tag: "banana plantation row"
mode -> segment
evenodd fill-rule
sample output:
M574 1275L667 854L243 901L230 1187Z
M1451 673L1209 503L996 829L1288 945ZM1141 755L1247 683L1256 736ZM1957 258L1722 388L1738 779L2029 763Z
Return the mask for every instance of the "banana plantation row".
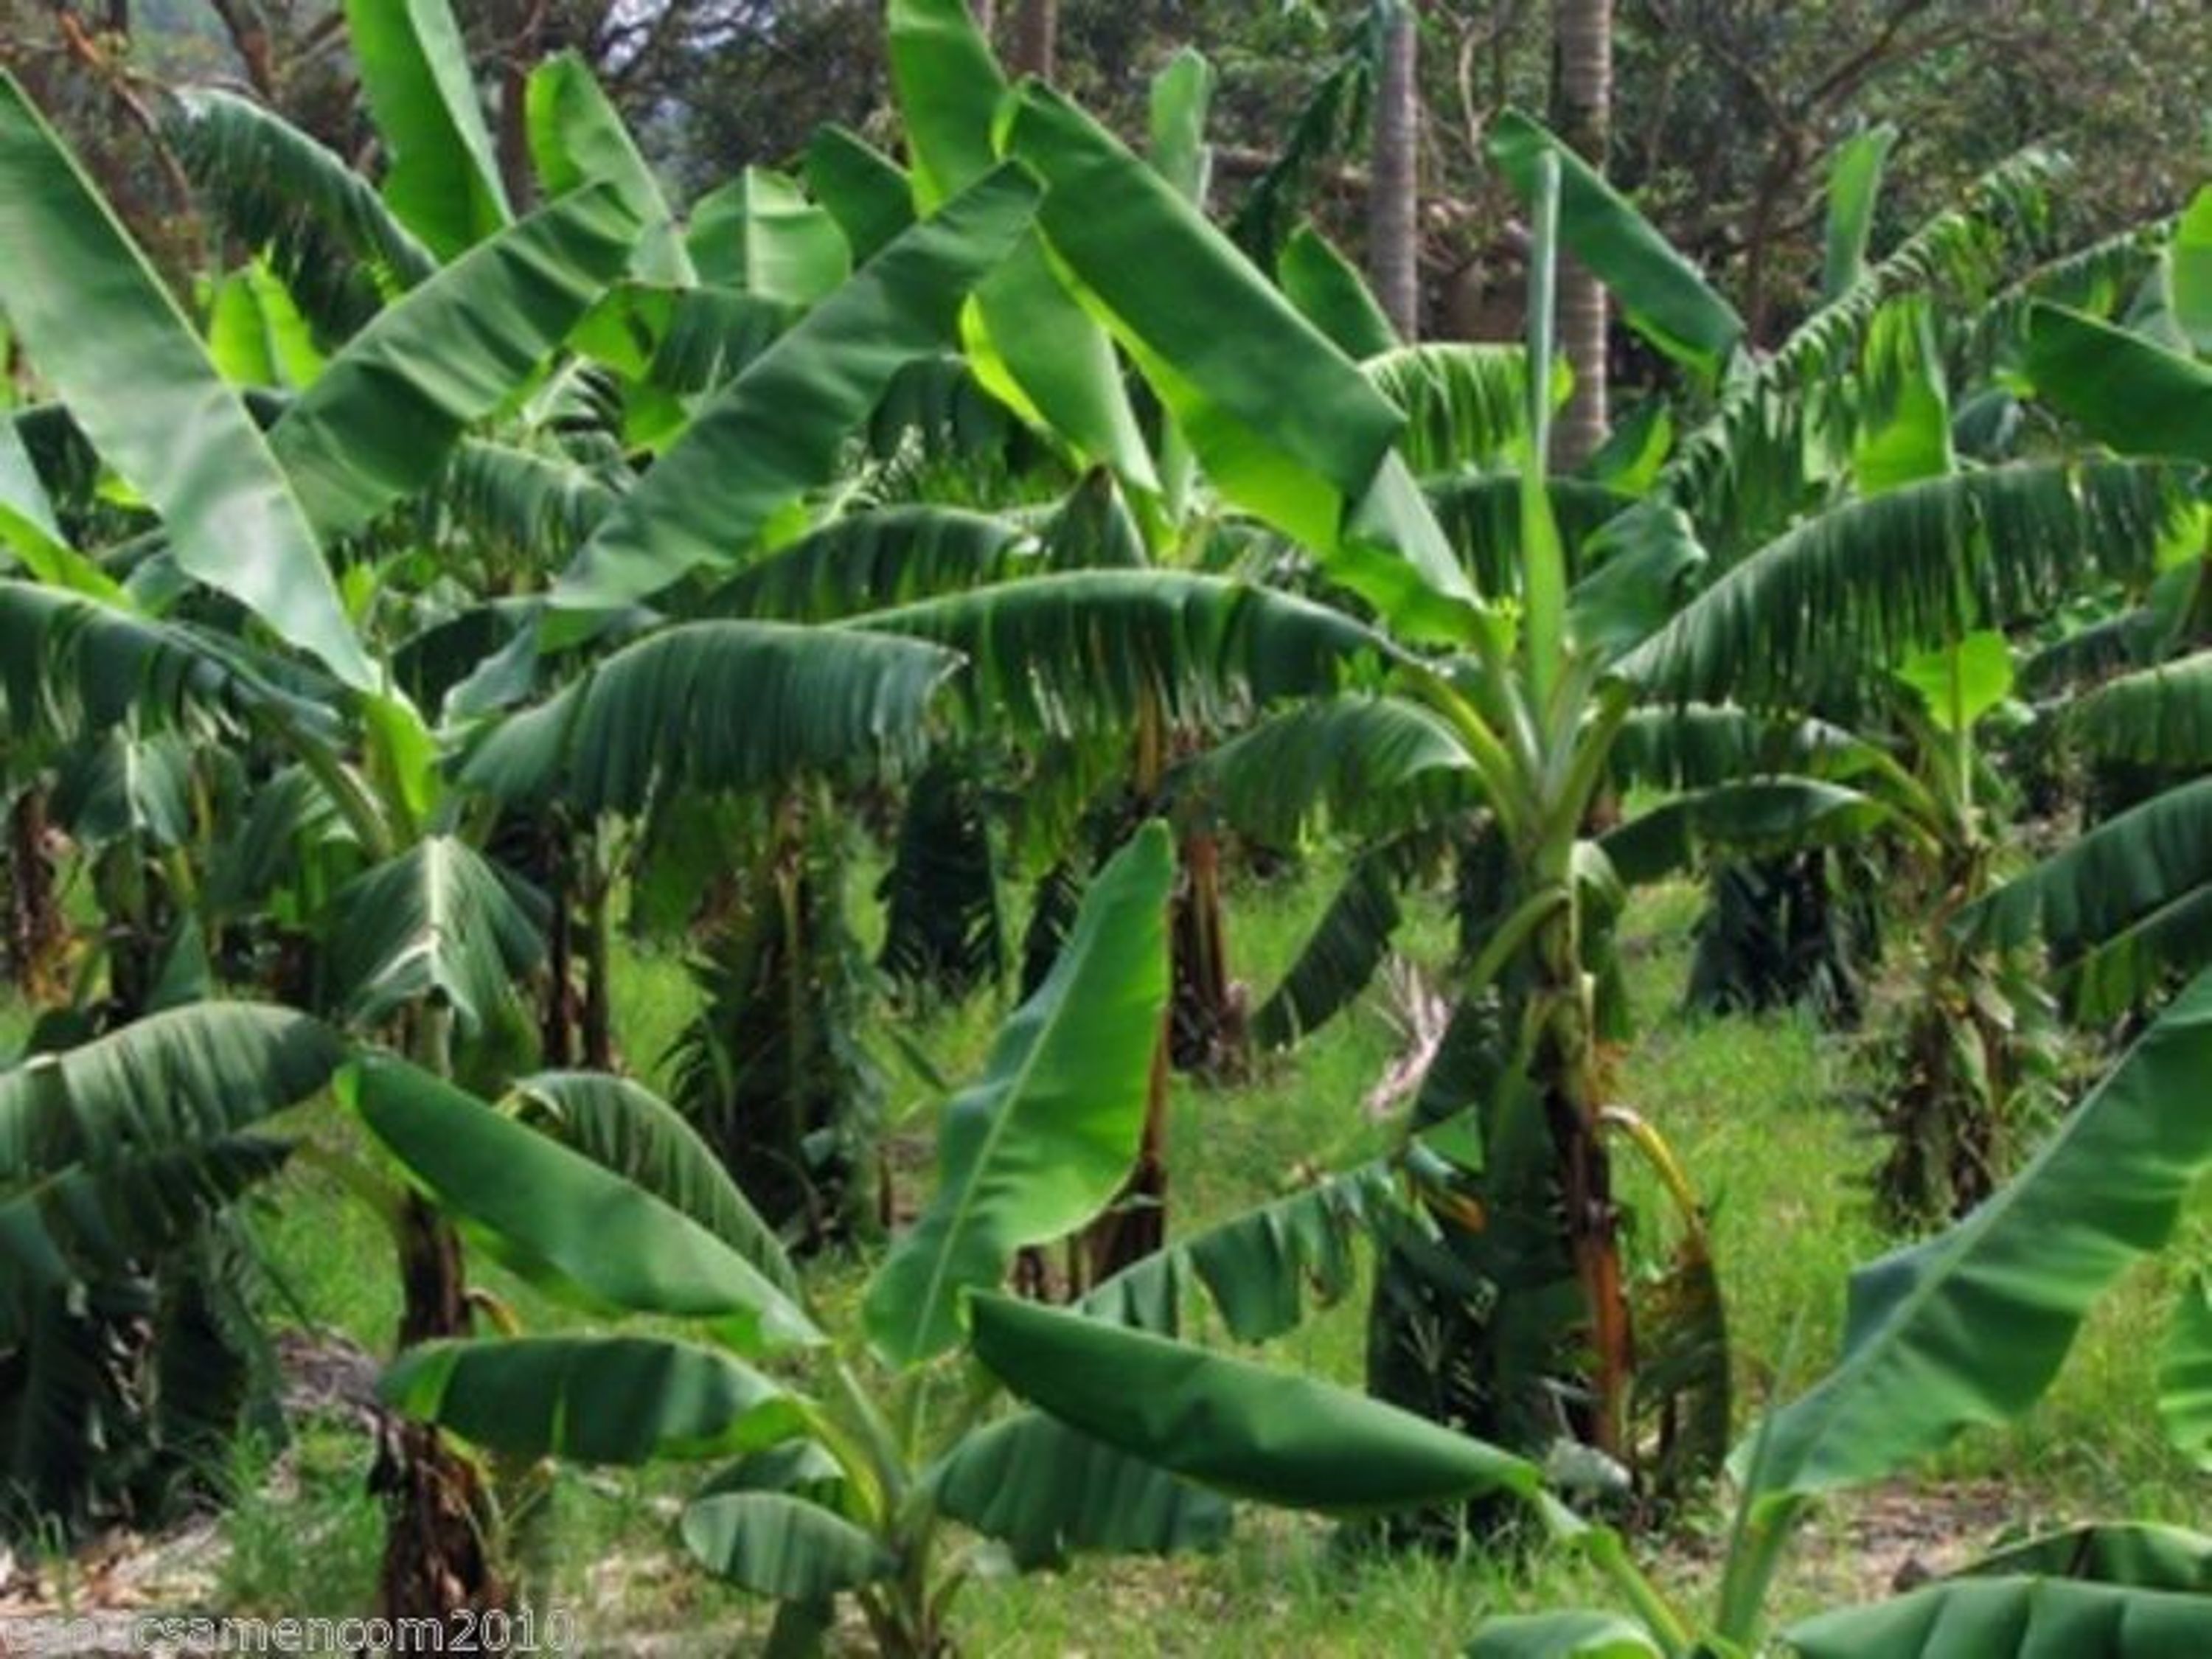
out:
M754 167L678 214L581 63L556 57L527 83L535 210L514 211L444 0L346 8L386 165L374 180L243 98L196 91L166 118L224 264L181 307L20 88L0 82L0 295L20 401L0 423L0 775L10 806L9 963L41 1019L0 1086L0 1477L21 1533L142 1517L240 1422L262 1340L234 1206L294 1156L322 1159L386 1228L404 1310L386 1371L384 1612L441 1617L514 1595L501 1518L538 1465L697 1464L680 1532L696 1567L777 1602L773 1652L815 1651L851 1607L888 1654L944 1651L980 1534L1022 1566L1218 1545L1236 1500L1392 1522L1392 1540L1538 1533L1596 1563L1619 1607L1500 1620L1470 1635L1479 1653L2005 1653L2089 1631L2110 1654L2212 1650L2211 1540L2113 1526L2036 1540L1905 1596L1766 1632L1763 1607L1796 1524L1824 1494L1881 1478L2039 1398L2099 1294L2170 1236L2212 1143L2212 190L2173 219L2083 248L2065 245L2063 161L2024 153L1893 246L1871 246L1886 132L1836 158L1823 303L1775 350L1753 350L1729 301L1540 125L1510 118L1490 137L1532 230L1525 342L1407 345L1321 234L1235 243L1206 216L1207 65L1188 53L1160 76L1141 154L1042 84L1009 84L958 0L892 0L888 28L905 159L827 128L794 177ZM1610 1075L1626 1015L1613 930L1632 887L1710 872L1700 993L1753 1006L1820 995L1843 1018L1878 933L1912 988L1884 1065L1879 1206L1905 1244L1856 1276L1846 1348L1811 1388L1744 1423L1696 1182ZM1412 895L1449 872L1461 941L1448 1020L1396 1152L1196 1235L1174 1229L1161 1124L1168 1066L1223 1073L1319 1028L1366 988ZM935 1176L908 1225L885 1197L851 1034L872 1010L840 906L852 817L887 826L887 969L913 995L954 999L1018 970L1022 998L975 1077L945 1089ZM1579 471L1552 477L1553 270L1565 250L1596 274L1665 378ZM1285 981L1248 1014L1227 969L1223 869L1330 842L1346 881ZM705 996L663 1100L617 1067L609 1008L622 929L696 948ZM1727 1471L1738 1520L1716 1606L1670 1603L1621 1536ZM1241 1354L1358 1285L1374 1251L1367 1394ZM2212 1314L2196 1295L2173 1310L2168 1426L2211 1452ZM538 1334L481 1311L463 1241L591 1316ZM858 1306L818 1306L793 1257L852 1238L882 1245ZM1615 1166L1647 1162L1677 1200L1662 1249L1626 1240ZM999 899L1006 847L1036 882L1018 950ZM2075 1101L2053 1054L2062 1036L2099 1073ZM56 903L58 843L85 902Z

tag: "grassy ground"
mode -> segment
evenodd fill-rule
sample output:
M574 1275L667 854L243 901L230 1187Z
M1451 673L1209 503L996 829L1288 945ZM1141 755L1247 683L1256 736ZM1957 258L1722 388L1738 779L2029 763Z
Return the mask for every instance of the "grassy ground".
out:
M1689 1019L1677 1011L1697 891L1676 887L1639 896L1626 927L1640 1036L1618 1059L1620 1096L1662 1127L1698 1183L1711 1215L1735 1340L1740 1419L1776 1390L1801 1387L1836 1351L1846 1274L1882 1245L1867 1217L1860 1180L1875 1153L1847 1100L1851 1048L1798 1018ZM962 1593L961 1635L974 1655L1209 1654L1232 1644L1269 1652L1394 1655L1455 1650L1486 1613L1605 1601L1582 1566L1554 1559L1451 1564L1422 1557L1355 1558L1324 1525L1252 1512L1219 1555L1168 1563L1083 1560L1064 1575L975 1583ZM1784 1612L1880 1590L1911 1557L1946 1559L2005 1526L2123 1513L2179 1520L2197 1509L2203 1487L2158 1437L2148 1359L2186 1263L2201 1259L2209 1229L2201 1206L2184 1249L2136 1273L2094 1318L2052 1396L2014 1429L1968 1436L1913 1481L1838 1505L1814 1522L1778 1593ZM1174 1224L1194 1227L1273 1194L1300 1169L1349 1163L1387 1144L1391 1131L1362 1104L1400 1046L1387 1007L1373 998L1247 1084L1223 1090L1177 1084L1170 1153ZM666 1652L748 1651L757 1610L682 1566L672 1522L691 1476L657 1472L636 1478L564 1474L526 1531L542 1598L590 1613L600 1647L620 1632L676 1632ZM356 1420L324 1413L281 1455L244 1445L227 1474L240 1499L222 1525L228 1547L213 1600L230 1613L338 1611L362 1606L372 1587L380 1520L365 1489L371 1448ZM397 1312L379 1225L313 1164L300 1164L255 1206L256 1225L285 1287L278 1316L380 1347ZM1248 884L1235 896L1232 948L1253 982L1269 985L1326 896L1316 881ZM689 979L672 959L627 958L617 1007L623 1048L649 1075L692 1005ZM1356 1296L1273 1346L1270 1358L1352 1384L1360 1376L1364 1313ZM1696 1513L1644 1548L1666 1581L1692 1595L1711 1583L1723 1516ZM981 1006L922 1023L914 1033L948 1077L975 1070L1000 1008ZM887 1057L903 1168L927 1169L930 1102ZM481 1279L535 1326L574 1322L490 1268ZM1433 915L1416 921L1406 941L1413 957L1441 962L1448 936ZM859 1263L824 1267L826 1300L842 1303L859 1282ZM1656 1193L1632 1175L1626 1192L1641 1214L1662 1213ZM21 1036L21 1018L0 1009L0 1053ZM345 1130L323 1119L313 1133L343 1140Z

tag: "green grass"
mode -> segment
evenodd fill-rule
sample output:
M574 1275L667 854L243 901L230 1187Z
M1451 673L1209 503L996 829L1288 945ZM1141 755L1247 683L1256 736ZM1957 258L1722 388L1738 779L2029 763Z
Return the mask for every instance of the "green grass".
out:
M1850 1100L1854 1046L1799 1017L1693 1018L1678 1010L1698 891L1678 885L1638 896L1623 939L1639 1036L1612 1058L1609 1089L1658 1127L1691 1174L1709 1216L1731 1320L1739 1422L1775 1395L1803 1387L1837 1352L1847 1275L1885 1245L1869 1220L1863 1178L1877 1152ZM1080 1559L1064 1573L973 1583L963 1590L957 1624L972 1654L1212 1654L1230 1644L1266 1651L1353 1655L1451 1651L1488 1613L1607 1601L1582 1565L1554 1557L1449 1564L1424 1556L1361 1556L1322 1523L1250 1510L1220 1554L1170 1562ZM1969 1544L2002 1525L2122 1514L2187 1520L2201 1507L2203 1483L2159 1435L2150 1362L2174 1295L2212 1237L2212 1206L2198 1205L2180 1247L2136 1272L2096 1310L2051 1397L2017 1425L1968 1435L1911 1480L1834 1504L1810 1525L1778 1592L1778 1608L1793 1613L1881 1589L1905 1554L1932 1547L1902 1516ZM1276 1194L1306 1171L1357 1162L1391 1140L1364 1103L1400 1046L1386 1010L1371 995L1289 1055L1266 1058L1235 1087L1176 1080L1170 1129L1170 1224L1191 1231ZM672 1522L696 1473L665 1468L640 1474L560 1472L524 1537L528 1580L541 1600L590 1611L595 1631L719 1631L739 1650L763 1628L759 1609L684 1565ZM318 1416L282 1452L243 1445L234 1459L221 1598L235 1611L360 1607L373 1586L380 1521L366 1486L372 1448L357 1423ZM332 1174L333 1164L375 1155L326 1104L302 1114L319 1155L300 1159L252 1205L255 1228L285 1287L271 1311L380 1352L398 1316L383 1224ZM1331 867L1241 886L1233 896L1231 946L1256 1005L1328 902ZM625 950L615 1002L621 1050L649 1082L698 999L679 955ZM869 1035L885 1079L891 1158L908 1208L924 1200L933 1164L934 1094L881 1024ZM955 1082L975 1073L1011 997L1006 993L900 1020L901 1035ZM1358 1293L1271 1347L1267 1358L1355 1386L1361 1374L1365 1310ZM1724 1516L1696 1510L1673 1534L1638 1546L1662 1582L1693 1597L1711 1584ZM533 1329L589 1322L481 1262L472 1275ZM852 1312L869 1264L848 1253L813 1267L817 1297L835 1327ZM1647 1250L1674 1224L1659 1187L1632 1161L1620 1184ZM1452 938L1439 902L1413 915L1401 945L1433 969L1449 960ZM28 1019L0 1000L0 1053L19 1042Z

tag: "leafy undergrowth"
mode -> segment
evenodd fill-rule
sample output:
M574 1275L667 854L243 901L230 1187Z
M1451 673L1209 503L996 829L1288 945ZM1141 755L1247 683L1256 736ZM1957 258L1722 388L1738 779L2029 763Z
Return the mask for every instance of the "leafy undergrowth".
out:
M1850 1101L1854 1046L1799 1017L1690 1018L1678 1011L1698 891L1679 886L1643 895L1631 910L1625 942L1641 1036L1616 1056L1615 1089L1666 1134L1698 1183L1714 1230L1735 1342L1739 1415L1809 1380L1836 1352L1846 1275L1883 1243L1869 1221L1862 1177L1876 1153ZM1233 1644L1265 1651L1374 1655L1453 1651L1486 1613L1605 1600L1584 1567L1554 1557L1461 1562L1360 1553L1330 1526L1252 1511L1219 1555L1166 1562L1082 1560L1065 1574L969 1583L959 1603L965 1650L975 1655L1204 1654ZM1778 1595L1784 1615L1885 1591L1898 1577L1944 1568L2009 1528L2120 1514L2184 1519L2198 1509L2203 1488L2158 1437L2148 1361L2175 1279L2212 1237L2212 1217L2199 1205L2187 1244L2138 1273L2097 1313L2050 1400L2020 1425L1969 1436L1917 1478L1836 1504L1811 1523ZM361 1605L373 1583L380 1523L368 1488L373 1450L356 1395L397 1312L378 1223L308 1160L255 1203L256 1227L278 1275L299 1430L282 1452L242 1445L222 1475L239 1499L218 1528L194 1594L230 1613L339 1612ZM1267 1059L1234 1088L1177 1083L1170 1156L1172 1224L1194 1228L1276 1193L1306 1170L1354 1161L1387 1144L1392 1131L1368 1103L1401 1045L1402 995L1375 994L1289 1056ZM563 1473L522 1515L518 1546L535 1599L584 1614L593 1651L746 1651L764 1628L760 1609L684 1566L672 1527L690 1472ZM1318 878L1243 885L1233 904L1231 948L1256 990L1269 987L1326 898ZM669 957L626 957L618 1009L624 1054L648 1079L693 1005L683 964ZM1363 1298L1357 1295L1272 1347L1267 1358L1356 1385L1362 1368ZM1711 1586L1727 1521L1717 1503L1641 1546L1668 1585L1693 1597ZM927 1179L931 1099L914 1070L885 1048L894 1167L910 1190ZM973 1071L1001 1010L987 998L910 1027L943 1074ZM540 1328L578 1319L487 1267L482 1283ZM1401 941L1415 961L1441 964L1450 937L1440 915L1422 915ZM860 1266L832 1260L816 1267L826 1302L852 1295ZM1656 1187L1632 1171L1624 1194L1639 1219L1666 1214ZM324 1118L315 1135L348 1133Z

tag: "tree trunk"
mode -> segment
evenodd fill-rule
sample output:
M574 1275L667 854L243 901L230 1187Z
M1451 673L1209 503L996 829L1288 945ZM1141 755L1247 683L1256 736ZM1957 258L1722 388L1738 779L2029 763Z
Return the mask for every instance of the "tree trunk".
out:
M58 903L43 789L34 783L23 790L9 812L7 854L8 892L6 949L9 973L19 994L35 1007L53 1000L55 972L67 931Z
M1556 0L1554 15L1555 71L1552 115L1554 130L1574 151L1601 174L1606 169L1610 124L1612 0ZM1577 260L1562 259L1557 278L1557 311L1560 343L1575 378L1573 395L1553 428L1552 465L1560 471L1576 469L1602 445L1607 428L1607 298L1600 283Z
M1410 3L1393 5L1385 23L1380 79L1376 99L1370 197L1368 263L1370 282L1384 312L1402 339L1411 343L1419 336L1419 300L1417 227L1419 109L1417 78L1417 21Z
M970 0L970 9L978 27L988 40L993 33L995 26L995 0Z
M436 1620L458 1636L474 1627L474 1616L502 1606L506 1594L491 1557L486 1498L476 1466L447 1445L434 1428L392 1418L383 1425L371 1486L385 1497L388 1518L377 1610L386 1619ZM398 1340L400 1352L426 1341L466 1335L470 1325L459 1242L453 1229L419 1196L410 1194L402 1210L400 1261L404 1300Z
M1055 71L1058 0L1023 0L1016 18L1010 64L1016 73L1049 81Z

